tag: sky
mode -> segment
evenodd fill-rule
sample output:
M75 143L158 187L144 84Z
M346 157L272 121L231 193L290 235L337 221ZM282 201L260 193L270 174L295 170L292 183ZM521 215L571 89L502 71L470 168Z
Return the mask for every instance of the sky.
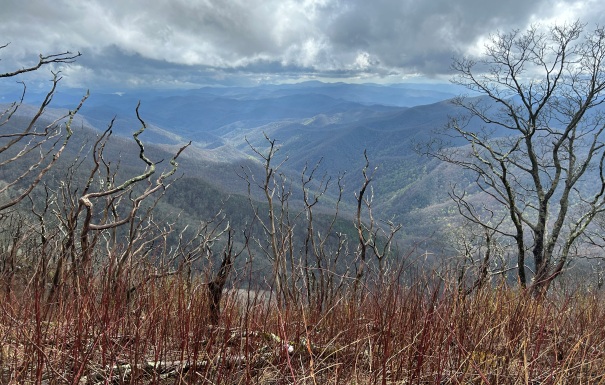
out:
M590 28L605 24L605 2L601 0L264 0L26 0L0 0L0 45L11 43L0 51L0 73L32 64L39 55L70 51L83 53L76 63L60 66L66 87L124 90L140 88L196 88L208 85L246 85L293 82L308 80L387 83L412 82L448 82L452 58L480 53L489 34L525 28L533 24L546 25L580 20ZM41 71L28 76L31 82L48 80L49 72Z

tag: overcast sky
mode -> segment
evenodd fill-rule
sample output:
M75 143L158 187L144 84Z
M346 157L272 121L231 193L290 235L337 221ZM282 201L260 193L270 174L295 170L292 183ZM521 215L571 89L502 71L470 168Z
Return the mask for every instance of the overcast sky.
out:
M533 23L547 23L580 20L592 27L605 22L605 2L601 0L332 0L99 0L83 1L65 0L1 0L0 21L0 45L11 42L0 54L0 73L32 62L40 53L49 54L68 50L81 52L83 56L75 63L61 69L65 76L64 84L73 87L123 89L138 87L196 87L212 84L244 84L290 82L311 79L356 82L448 81L451 57L477 52L488 34L527 26Z

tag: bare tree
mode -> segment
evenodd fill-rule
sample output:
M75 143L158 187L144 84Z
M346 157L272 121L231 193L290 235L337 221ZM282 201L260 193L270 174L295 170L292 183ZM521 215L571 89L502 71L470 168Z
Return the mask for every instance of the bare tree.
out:
M227 282L235 261L240 254L245 250L245 245L238 251L234 251L234 231L228 225L227 228L222 232L227 234L227 241L222 252L221 263L219 269L208 284L208 287L210 322L214 325L218 324L221 310L221 300L224 287Z
M24 215L14 209L17 205L28 198L34 189L42 183L45 176L58 162L73 135L72 126L76 115L89 95L85 95L75 109L50 119L43 117L52 101L61 78L60 72L52 72L51 85L41 103L31 111L21 114L21 110L27 110L24 101L27 89L25 83L19 82L23 88L20 97L15 101L0 108L0 193L0 227L5 228L1 237L3 241L11 241L6 250L0 251L0 258L1 271L9 292L11 281L17 265L16 259L18 254L24 255L25 244L30 241L30 235L37 228L26 222ZM64 52L59 54L39 55L37 62L30 66L4 72L0 70L0 79L14 78L25 73L32 72L51 65L72 63L81 53ZM41 233L42 251L46 251L47 234ZM43 217L34 210L33 214L39 218ZM9 44L0 46L0 50L6 49ZM42 262L43 268L47 264Z
M36 71L42 67L50 64L67 63L73 63L77 57L81 56L81 52L73 53L68 51L62 53L46 55L40 54L38 58L38 62L35 64L27 67L23 67L19 69L2 73L0 73L0 78L4 78L13 77L24 73ZM4 49L10 45L10 43L0 46L0 50Z
M225 221L225 215L221 212L192 231L180 226L175 218L161 213L160 200L175 180L179 156L192 142L176 149L167 162L151 160L141 138L148 125L140 116L138 105L135 111L140 127L133 135L134 151L140 166L137 171L115 159L112 149L121 139L113 140L112 131L115 119L110 122L106 130L86 139L72 160L65 163L57 178L45 180L44 176L57 167L58 162L74 133L72 129L76 115L89 95L84 97L74 110L61 114L48 110L61 78L59 73L53 73L52 85L39 107L33 109L25 104L25 84L20 99L0 111L0 251L0 277L7 295L11 295L13 288L29 286L32 281L46 298L45 317L51 313L60 299L75 295L80 299L92 282L99 282L117 298L124 298L128 304L136 290L151 281L182 273L187 274L188 293L191 297L192 265L203 259L211 266L214 253L221 248L222 263L207 285L211 323L219 322L221 297L236 259L248 244L235 252L234 230ZM36 65L0 74L0 78L9 78L55 63L70 63L81 54L66 53L41 57ZM15 277L28 279L27 285L14 285ZM16 274L22 265L27 267L27 274ZM21 202L29 202L29 210Z
M503 237L489 226L465 222L464 226L455 226L449 234L448 242L454 249L456 253L452 259L444 264L446 274L440 273L446 283L453 275L458 286L459 294L468 295L490 283L494 277L500 276L500 280L506 282L508 272L514 269L509 266L509 260L504 253L508 245L501 243Z
M261 225L263 233L266 239L257 239L256 243L273 264L273 275L272 290L276 291L278 302L281 306L283 300L287 299L288 293L287 282L288 278L287 265L287 253L292 250L292 227L289 223L288 199L291 192L287 187L284 175L277 173L287 158L275 166L275 156L279 149L275 139L270 139L265 133L265 138L269 146L268 150L265 154L248 142L251 149L259 158L263 164L264 174L261 180L257 181L252 173L248 170L244 170L242 177L248 183L248 196L257 222ZM267 203L267 215L264 219L259 210L258 205L252 201L252 188L253 184L261 190ZM266 246L265 241L269 242Z
M93 270L93 257L100 253L105 254L112 267L112 286L122 277L126 271L132 271L137 261L144 260L149 251L158 248L156 243L174 231L172 224L160 225L154 222L152 213L164 191L168 188L178 167L177 158L191 144L189 143L179 148L170 160L165 170L158 172L157 162L151 161L139 136L144 132L147 126L139 114L139 106L136 106L136 115L141 126L133 135L138 151L138 157L144 165L144 169L138 174L127 178L122 182L117 182L119 166L113 164L105 157L105 149L112 135L113 120L103 133L99 134L92 146L89 158L92 163L88 170L81 169L83 160L76 159L69 168L65 179L56 193L54 215L63 234L60 257L57 262L53 276L53 282L49 297L50 299L64 279L65 263L70 262L74 288L78 289L80 280L87 279ZM77 183L78 175L86 175L81 186ZM140 210L145 201L148 205L145 210ZM121 230L122 239L118 239L118 230Z
M366 151L364 151L365 164L362 170L363 181L360 190L355 193L356 203L355 226L358 238L357 252L357 266L354 291L357 291L360 284L366 273L366 267L368 263L368 256L374 256L378 265L378 279L381 283L385 277L386 269L387 257L392 254L392 248L395 244L395 237L398 232L402 228L401 224L397 224L392 221L385 221L381 223L374 217L373 208L373 201L374 195L371 183L375 173L379 167L370 170L370 162ZM384 229L388 226L388 230Z
M526 256L530 254L535 270L529 287L534 294L542 294L562 271L572 254L572 250L595 216L605 209L605 156L603 136L605 117L600 106L605 100L605 29L599 28L587 32L583 24L577 22L568 25L550 26L546 31L535 25L524 31L516 30L491 36L480 59L463 58L454 61L453 68L458 74L453 81L484 97L458 97L454 102L465 110L466 114L451 119L447 128L451 134L466 141L468 146L431 148L430 153L440 159L460 166L475 176L475 184L488 200L481 202L470 200L468 192L455 190L452 195L464 217L486 229L513 239L516 246L519 282L524 287L529 283L526 274Z
M17 112L22 108L27 86L22 82L23 89L20 99L12 103L0 111L0 169L5 169L9 167L19 170L0 186L0 195L6 197L0 201L0 212L15 205L24 200L39 183L58 160L66 147L72 135L71 127L75 116L78 112L89 95L84 96L77 107L63 115L53 119L51 123L42 127L38 126L41 119L55 94L57 86L61 79L60 72L52 72L52 84L44 99L32 116L23 124L15 124ZM35 71L44 66L60 63L72 63L81 53L66 52L61 54L47 55L40 55L38 63L32 66L0 74L0 78L7 78L14 77L23 73ZM0 50L5 48L9 45L2 45Z
M332 306L342 292L348 275L348 268L343 261L347 255L347 238L345 234L335 231L336 222L339 218L341 201L344 187L343 182L344 174L340 175L336 182L338 192L334 208L334 213L326 228L318 230L315 221L315 207L323 196L328 192L332 179L325 173L317 185L313 186L315 175L321 163L320 159L310 171L306 165L301 174L301 184L307 229L304 244L302 267L308 303L320 311ZM339 266L343 267L339 274Z

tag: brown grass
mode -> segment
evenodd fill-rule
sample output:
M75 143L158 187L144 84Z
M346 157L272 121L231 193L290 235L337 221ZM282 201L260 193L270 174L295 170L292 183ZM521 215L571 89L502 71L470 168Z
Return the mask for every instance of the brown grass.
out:
M205 286L199 285L189 294L181 277L151 280L127 301L125 290L104 288L102 278L81 288L81 296L64 295L54 303L46 303L43 288L31 286L19 294L6 294L0 306L0 382L6 384L423 384L605 384L605 304L597 296L582 294L560 296L554 293L539 302L510 287L489 288L464 298L442 282L420 279L414 285L387 284L368 289L361 295L346 294L332 307L320 312L297 303L288 303L281 308L250 293L250 301L235 294L226 298L219 326L211 327L208 323Z

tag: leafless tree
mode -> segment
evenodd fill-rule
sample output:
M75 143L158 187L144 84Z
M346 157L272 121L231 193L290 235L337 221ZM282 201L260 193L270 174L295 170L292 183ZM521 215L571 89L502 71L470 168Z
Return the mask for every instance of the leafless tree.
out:
M543 294L552 282L563 270L572 255L571 251L594 218L605 209L605 151L603 137L605 118L601 106L605 99L605 31L602 27L589 32L581 22L551 26L545 30L537 26L491 36L480 59L462 58L454 61L453 68L457 73L454 81L483 97L459 97L453 101L467 113L451 119L448 126L449 133L466 141L467 146L433 148L430 152L440 159L458 165L475 176L475 184L487 199L480 202L470 199L467 191L454 191L452 195L464 217L494 232L513 239L516 246L519 282L524 287L528 285L526 256L531 255L535 270L529 288L535 294Z
M112 152L117 143L127 142L112 135L115 118L104 131L79 139L83 144L70 161L58 161L69 143L79 133L73 129L75 117L88 96L83 97L75 109L57 116L57 110L48 111L61 78L59 73L52 73L52 86L39 107L33 109L25 104L25 84L19 100L0 111L0 276L8 299L16 287L25 288L33 283L41 298L45 299L44 317L49 316L64 299L74 295L82 299L95 283L106 289L102 294L124 299L129 305L133 295L148 282L179 274L186 275L187 295L192 298L192 266L197 263L206 266L211 275L206 285L211 323L219 323L221 296L237 258L248 244L235 251L234 231L221 211L208 221L200 220L200 226L191 231L177 222L179 218L157 215L163 209L158 202L177 178L178 157L191 143L176 148L167 160L152 160L141 139L147 127L139 112L138 104L135 111L140 126L133 135L133 151L124 156L130 158L125 166ZM70 63L81 55L68 53L39 57L39 62L33 66L0 74L0 78L13 77L55 63ZM220 249L220 266L216 272L211 272L212 260ZM14 285L16 273L23 265L29 270L17 276L29 281Z
M168 250L168 238L175 230L175 223L158 223L152 216L158 202L172 182L178 166L177 159L188 144L178 149L163 169L158 166L162 161L151 161L139 136L146 130L146 124L140 116L138 105L135 111L141 127L132 135L144 168L138 175L122 175L119 166L105 155L105 150L111 138L113 122L90 145L84 144L79 155L68 164L61 174L60 183L50 186L44 179L58 164L60 158L74 135L74 118L89 95L84 96L74 110L59 114L48 111L61 79L60 72L52 72L51 86L40 105L33 109L24 103L26 90L25 83L20 99L4 108L0 115L0 211L0 219L6 228L0 238L7 247L1 251L2 276L9 285L19 263L25 262L34 268L36 277L44 287L48 275L52 277L48 298L51 299L65 280L67 271L73 279L73 289L77 291L80 279L92 279L92 275L101 265L112 271L107 276L112 286L135 272L137 265L146 260L158 273L148 273L148 277L176 273L167 267L181 258L180 249ZM37 64L0 74L0 78L9 78L53 64L71 64L80 54L65 53L51 55L40 55ZM26 253L28 244L33 242L37 252ZM30 210L20 204L29 200ZM193 238L204 237L201 230ZM128 290L138 285L130 281ZM95 260L102 259L101 263L94 266Z
M373 201L374 195L371 183L375 173L379 167L370 168L370 163L366 150L364 154L365 163L362 169L362 184L358 192L355 193L356 203L355 226L358 238L357 251L357 267L355 281L355 292L360 284L366 273L366 267L368 263L368 256L375 258L378 265L378 280L381 281L385 278L387 257L392 254L392 248L395 243L395 237L401 228L401 224L396 224L392 221L385 221L382 224L375 218L373 210Z
M62 78L60 72L51 72L51 85L42 102L30 112L23 112L24 120L20 112L29 108L24 105L27 85L20 81L23 88L19 99L1 108L0 119L0 219L3 230L2 240L11 242L10 247L2 251L2 275L10 290L10 284L17 265L16 258L19 253L23 254L25 244L31 240L31 232L37 228L26 222L23 214L14 209L17 205L28 198L34 189L42 183L45 176L58 162L73 135L72 126L76 115L89 95L85 95L75 109L49 120L43 116L51 103ZM64 52L59 54L39 55L38 60L35 64L15 70L0 72L0 78L5 79L17 77L22 74L35 71L51 65L72 63L81 53ZM47 250L47 234L41 234L44 244L43 251ZM0 51L7 48L10 44L0 45Z
M302 190L302 202L293 199L293 183L281 169L288 157L276 161L276 154L280 149L275 140L265 135L267 146L263 149L249 144L261 163L264 173L259 178L249 169L243 171L242 177L247 183L249 200L261 232L253 241L256 246L273 265L271 288L275 293L279 304L298 303L306 297L307 303L319 310L332 305L351 283L356 292L368 283L368 278L376 278L376 282L382 282L388 270L388 258L394 254L395 237L401 226L389 221L382 222L373 216L373 194L371 183L376 168L371 169L369 159L364 152L365 164L362 170L361 186L355 194L355 210L352 218L345 219L339 216L344 188L342 175L333 183L329 176L318 177L316 173L320 166L321 160L312 168L305 167L301 173L300 186ZM330 208L323 207L323 219L320 223L315 212L318 204L332 186L336 189ZM262 194L263 207L254 198L253 188ZM351 231L352 240L345 233L336 231L337 226L343 226ZM378 267L375 272L367 267Z
M503 237L488 226L472 223L464 223L460 227L457 222L453 229L449 232L448 242L455 249L455 254L452 259L444 263L445 272L440 274L446 282L454 276L460 294L468 295L490 283L494 278L499 276L501 281L506 282L508 272L512 270L506 257L506 251L507 245L502 243Z
M314 213L315 207L330 187L330 178L325 176L319 181L314 180L318 164L309 171L306 166L301 175L302 202L292 202L292 182L281 169L288 157L277 163L276 155L280 148L274 140L265 135L267 146L265 150L248 144L261 162L264 172L261 178L257 178L251 170L244 170L242 177L248 184L248 196L255 218L255 223L260 226L260 234L254 237L254 244L273 265L271 288L280 306L290 303L300 303L305 295L308 303L316 306L320 309L333 302L345 283L346 267L342 271L341 276L337 274L338 267L346 266L346 238L343 234L334 234L333 230L339 214L339 207L342 196L342 178L338 179L338 194L335 211L328 224L320 227ZM253 198L253 187L257 188L264 198L262 207Z
M258 181L250 170L244 170L242 177L248 183L248 194L251 206L256 220L260 225L265 238L261 239L257 238L255 242L273 264L273 278L271 290L275 290L279 304L288 297L288 290L287 283L288 279L287 264L288 253L292 254L292 245L293 229L289 221L290 212L288 208L288 199L291 193L287 186L284 176L278 173L283 164L287 159L282 160L281 163L275 164L275 157L279 149L275 139L270 139L265 133L265 138L269 146L268 151L263 152L248 142L251 149L259 158L263 165L264 173L263 178ZM263 194L268 208L266 213L261 212L258 206L252 199L253 194L252 187L258 187Z
M227 228L222 232L227 234L227 241L222 251L220 267L208 284L209 306L210 312L209 313L210 322L215 325L219 323L219 320L221 308L221 299L223 294L223 290L226 284L234 265L236 259L242 254L245 249L245 245L240 249L238 251L234 250L234 231L228 225Z
M145 167L143 171L120 182L117 174L119 167L106 158L105 149L111 137L113 120L104 132L99 135L93 145L89 157L92 162L82 186L73 183L76 178L74 173L64 182L58 192L61 208L55 212L64 236L62 248L62 256L55 271L53 288L60 282L63 274L62 263L69 259L75 287L78 279L84 279L92 271L93 255L106 251L106 258L111 260L113 282L121 278L127 270L132 271L137 261L144 260L148 253L159 250L158 243L166 245L166 237L174 231L174 224L167 223L160 225L153 220L153 212L160 198L171 183L178 166L177 159L190 143L179 148L169 161L169 165L163 170L158 170L158 162L153 162L146 153L143 143L139 137L145 130L147 126L139 114L139 106L136 106L136 115L141 126L133 135L138 151L138 157ZM81 167L81 163L76 160L73 169L75 174L77 168ZM122 230L122 237L118 238L118 229ZM148 205L142 210L144 201Z
M321 163L321 159L311 170L306 165L301 174L301 184L303 192L303 199L307 229L304 244L302 267L309 306L313 306L320 311L333 305L346 286L346 280L348 272L345 260L348 252L346 235L340 232L335 231L335 225L339 218L341 201L344 187L343 182L344 174L340 175L336 182L338 191L333 214L326 228L319 229L315 222L315 207L327 192L333 179L325 174L319 181L319 185L314 185L316 173ZM339 266L344 268L339 273Z
M25 83L22 83L23 89L20 99L10 104L0 112L0 170L5 170L10 167L19 170L0 186L0 194L4 199L0 199L0 212L17 204L26 198L59 159L72 136L72 126L74 118L89 95L84 96L77 107L62 116L57 117L49 124L39 127L39 123L56 92L57 85L61 80L60 72L53 72L51 86L44 99L32 116L23 124L15 124L17 114L23 105L26 89ZM0 78L10 78L28 72L35 71L44 66L60 63L72 63L81 53L66 52L61 54L47 55L40 55L38 63L29 67L24 67L17 70L0 73ZM9 45L2 45L0 50L5 49Z

